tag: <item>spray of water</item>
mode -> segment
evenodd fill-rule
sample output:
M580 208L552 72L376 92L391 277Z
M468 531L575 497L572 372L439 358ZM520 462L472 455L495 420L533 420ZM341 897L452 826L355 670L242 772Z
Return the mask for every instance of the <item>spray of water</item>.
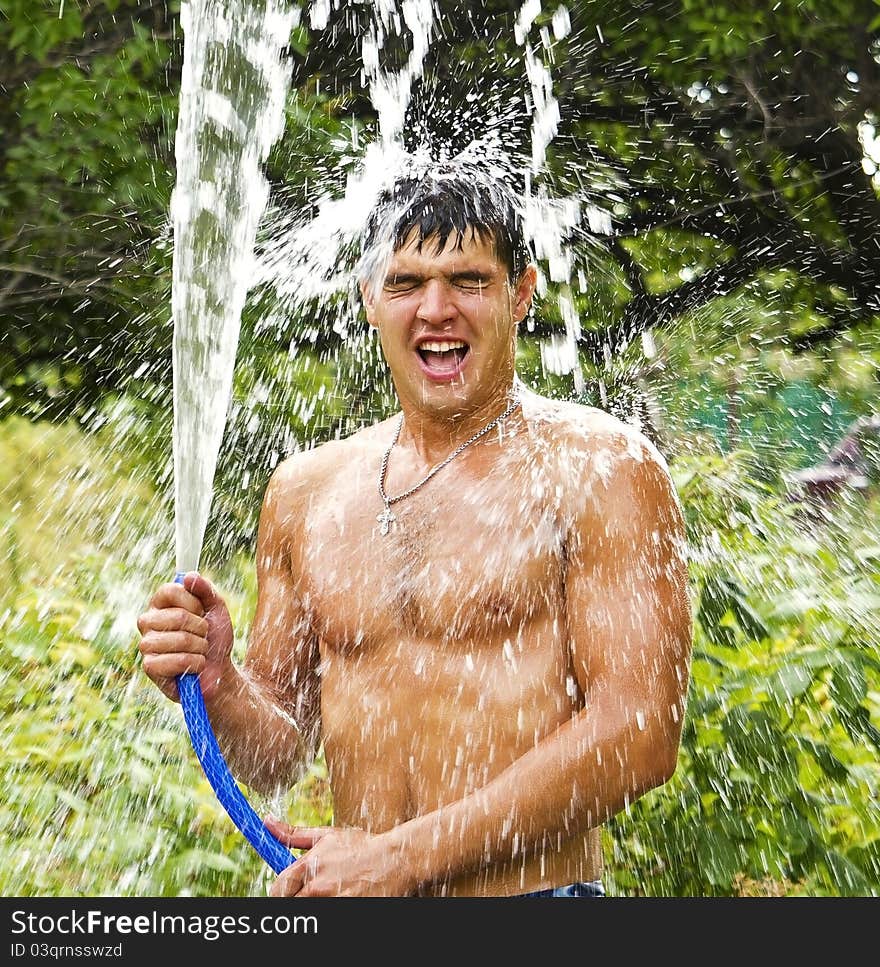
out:
M403 175L476 170L514 186L522 184L521 211L525 233L539 267L538 296L552 292L565 328L541 341L541 358L546 372L570 376L575 393L583 393L585 382L577 351L581 328L574 291L586 284L570 248L573 236L603 236L610 232L609 213L573 194L556 194L546 171L546 153L558 130L560 111L546 54L553 44L569 35L571 24L566 8L559 4L552 13L552 31L533 27L543 8L540 0L525 0L517 14L514 31L528 87L529 149L521 154L509 143L513 125L509 110L492 111L492 90L479 99L476 93L450 113L452 124L464 127L469 110L478 120L476 135L455 151L449 150L461 131L428 132L424 117L412 109L416 81L430 85L423 73L437 27L437 12L430 0L377 0L361 39L362 74L377 120L375 135L364 143L357 136L338 159L338 167L348 171L343 191L312 185L311 212L290 211L280 204L269 206L256 259L255 283L273 292L273 304L262 323L265 327L304 314L305 307L333 304L332 328L353 347L364 336L359 323L355 273L365 226L378 198ZM383 67L383 51L390 36L407 28L410 50L401 69ZM318 30L327 27L330 3L312 3L309 23ZM437 91L418 107L429 113L440 108L441 94Z

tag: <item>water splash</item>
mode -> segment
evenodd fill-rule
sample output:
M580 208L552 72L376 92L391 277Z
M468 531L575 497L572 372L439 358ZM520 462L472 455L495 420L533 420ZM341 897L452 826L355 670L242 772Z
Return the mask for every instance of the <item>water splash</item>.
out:
M371 101L378 114L380 139L387 146L401 144L407 111L411 98L413 81L422 75L425 58L430 47L436 11L432 0L402 0L398 10L395 0L377 0L374 9L377 15L363 37L361 55ZM412 45L405 67L398 72L382 70L380 54L390 25L395 22L398 26L401 19L412 34Z
M420 113L440 108L440 93L428 92L434 80L425 75L425 65L437 27L437 11L429 0L397 3L392 0L376 0L360 42L362 77L377 117L375 137L364 144L354 134L350 145L341 146L336 171L347 170L343 191L332 185L314 188L309 212L289 211L280 196L268 212L258 247L256 284L272 291L274 304L265 314L260 327L282 329L289 318L306 315L307 307L333 305L331 327L352 346L358 339L359 306L355 275L365 226L379 196L403 175L474 168L511 186L524 185L521 203L524 231L539 264L538 296L553 293L565 329L541 342L541 358L546 372L571 375L576 393L584 392L584 379L577 353L581 327L574 290L586 283L570 247L574 236L609 234L611 218L594 204L584 204L578 194L558 195L546 173L546 155L561 118L546 55L555 40L563 40L572 29L566 7L559 5L552 16L552 33L542 26L536 47L529 36L542 9L540 0L525 0L516 19L514 35L522 51L523 72L530 96L525 96L531 132L528 156L511 147L511 111L485 109L473 137L456 151L449 148L460 132L429 133ZM388 39L406 26L411 39L404 66L400 70L384 69L382 56ZM317 28L326 27L331 10L329 1L311 4L310 23ZM463 129L469 105L464 104L452 112ZM415 82L420 80L424 102L414 108Z

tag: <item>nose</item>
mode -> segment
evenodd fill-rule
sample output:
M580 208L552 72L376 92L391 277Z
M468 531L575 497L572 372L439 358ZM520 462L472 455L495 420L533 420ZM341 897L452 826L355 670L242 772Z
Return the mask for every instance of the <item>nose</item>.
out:
M417 314L418 318L432 325L441 325L452 320L456 312L454 304L450 296L449 286L441 279L430 279L423 286Z

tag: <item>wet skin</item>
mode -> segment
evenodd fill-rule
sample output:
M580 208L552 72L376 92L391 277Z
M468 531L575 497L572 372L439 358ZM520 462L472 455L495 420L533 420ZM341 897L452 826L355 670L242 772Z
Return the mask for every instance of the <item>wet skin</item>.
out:
M664 460L638 432L603 412L524 393L522 407L393 509L397 519L385 537L379 531L378 467L397 427L397 417L287 459L274 473L264 497L257 548L259 595L245 660L239 668L230 658L233 634L223 599L203 576L160 587L139 622L144 670L174 699L174 676L185 670L199 671L208 711L224 753L238 778L266 792L288 787L322 740L331 779L335 826L328 830L297 830L269 820L278 838L307 853L274 881L274 895L509 895L597 878L603 872L598 828L607 818L673 774L684 710L691 637L682 520ZM468 237L461 248L405 245L387 268L383 285L364 289L368 320L378 328L405 419L389 463L386 491L397 495L420 481L433 465L506 407L513 377L516 327L528 308L535 277L528 272L513 286L490 245Z

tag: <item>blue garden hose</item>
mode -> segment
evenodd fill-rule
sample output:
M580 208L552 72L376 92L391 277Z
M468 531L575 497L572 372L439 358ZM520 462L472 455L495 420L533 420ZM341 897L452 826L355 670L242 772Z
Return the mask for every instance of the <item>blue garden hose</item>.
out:
M221 804L235 824L265 861L279 874L296 860L292 853L272 835L241 792L227 765L211 728L197 674L185 672L176 679L185 720L193 747L209 782ZM184 571L175 575L175 583L183 584Z

